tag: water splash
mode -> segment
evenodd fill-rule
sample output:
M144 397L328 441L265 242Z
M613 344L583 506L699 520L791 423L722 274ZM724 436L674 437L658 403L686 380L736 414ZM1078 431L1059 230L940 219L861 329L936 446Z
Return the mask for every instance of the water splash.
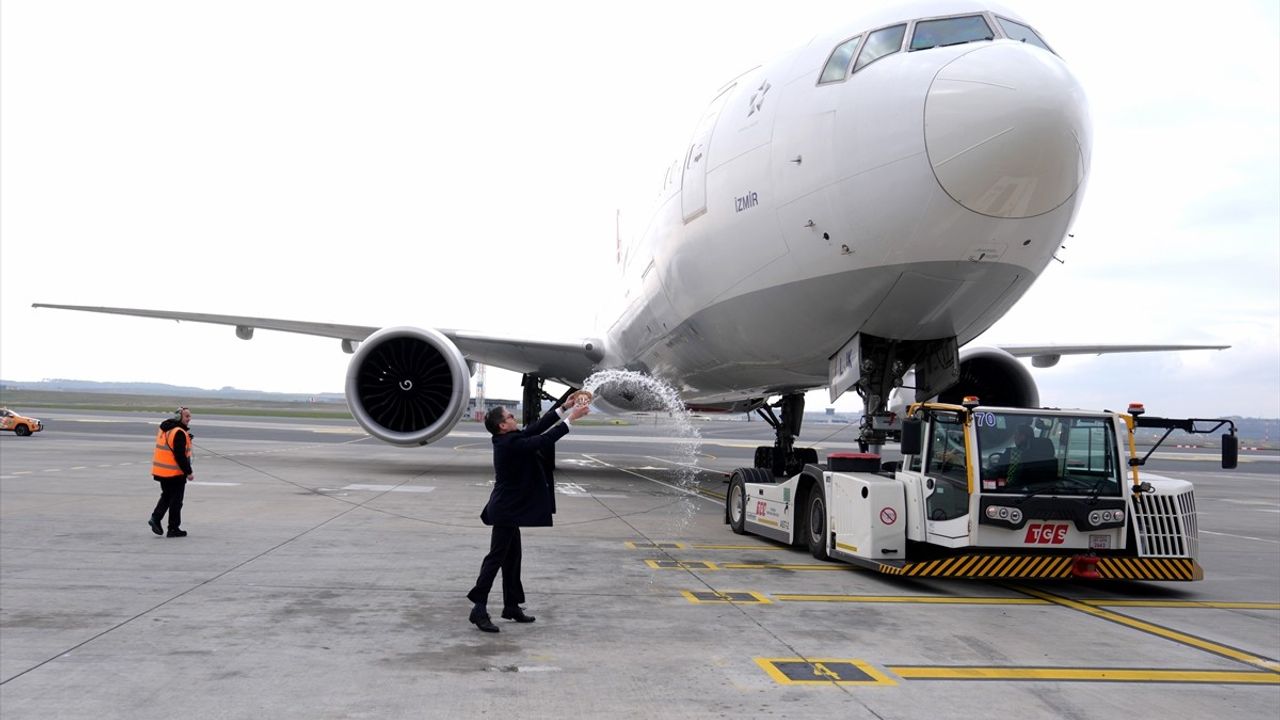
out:
M681 491L680 508L684 517L680 527L669 530L673 537L686 526L696 511L695 498L698 488L698 470L696 463L701 444L700 432L676 390L660 379L635 371L612 369L598 372L585 379L582 388L611 403L614 398L623 400L628 406L652 412L655 429L665 437L670 437L672 441L658 459L671 465L673 482Z

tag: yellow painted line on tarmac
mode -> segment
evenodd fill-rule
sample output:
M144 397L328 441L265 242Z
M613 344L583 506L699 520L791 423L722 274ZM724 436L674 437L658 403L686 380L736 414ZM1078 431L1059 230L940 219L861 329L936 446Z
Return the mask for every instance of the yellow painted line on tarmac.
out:
M1202 608L1225 609L1276 610L1280 611L1280 603L1266 602L1226 601L1155 600L1121 600L1099 599L1085 599L1080 602L1097 607L1140 607L1163 608Z
M854 566L833 564L796 564L774 563L719 563L718 567L722 569L737 570L778 570L801 571L857 571L861 569Z
M701 550L737 550L760 551L788 551L792 548L782 546L764 545L726 545L704 544L694 544L689 547Z
M1280 685L1280 674L1265 672L1151 669L1131 668L1069 668L1047 667L964 667L896 666L890 665L885 668L904 680L977 680L1127 682L1241 684Z
M1037 598L960 597L936 596L889 596L855 595L795 594L774 594L775 599L784 602L882 603L921 604L1016 605L1049 605L1049 601Z
M1026 594L1115 623L1164 638L1180 644L1192 647L1275 673L1280 673L1280 662L1235 648L1124 615L1099 608L1086 603L1031 588L1019 586L1010 586Z
M1029 605L1042 606L1056 603L1037 597L1019 597L1015 598L971 596L887 596L865 595L813 594L778 594L774 596L777 600L785 602L879 603L926 604ZM1280 603L1231 601L1136 600L1085 599L1079 602L1096 607L1109 607L1113 606L1194 609L1229 609L1280 610Z

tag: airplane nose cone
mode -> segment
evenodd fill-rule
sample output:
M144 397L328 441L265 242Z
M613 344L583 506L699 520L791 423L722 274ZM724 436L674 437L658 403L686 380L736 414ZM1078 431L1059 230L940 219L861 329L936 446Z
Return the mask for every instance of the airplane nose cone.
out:
M998 42L956 58L937 73L927 96L924 114L926 150L938 182L955 201L976 213L1003 218L1023 218L1043 214L1063 204L1082 186L1088 170L1091 141L1086 98L1078 83L1059 58L1039 49L1012 42Z

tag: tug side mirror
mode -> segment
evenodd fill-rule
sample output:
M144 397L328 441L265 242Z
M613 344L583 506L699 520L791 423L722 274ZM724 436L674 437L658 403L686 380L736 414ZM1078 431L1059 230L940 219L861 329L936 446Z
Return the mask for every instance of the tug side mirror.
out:
M905 419L902 424L900 450L903 455L918 455L921 451L923 422L918 419Z
M1221 467L1224 469L1233 469L1237 467L1238 463L1238 437L1234 434L1229 433L1222 435L1222 450Z

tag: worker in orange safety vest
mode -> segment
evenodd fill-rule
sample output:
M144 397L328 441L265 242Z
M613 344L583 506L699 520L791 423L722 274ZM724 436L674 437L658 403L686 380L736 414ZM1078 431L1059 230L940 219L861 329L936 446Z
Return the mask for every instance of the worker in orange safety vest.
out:
M188 408L179 406L172 416L161 423L156 435L152 464L152 478L161 484L161 496L147 524L155 535L165 534L160 523L168 513L167 537L185 537L188 533L180 528L182 508L186 482L195 479L191 463L192 450L191 435L189 428L191 414Z

